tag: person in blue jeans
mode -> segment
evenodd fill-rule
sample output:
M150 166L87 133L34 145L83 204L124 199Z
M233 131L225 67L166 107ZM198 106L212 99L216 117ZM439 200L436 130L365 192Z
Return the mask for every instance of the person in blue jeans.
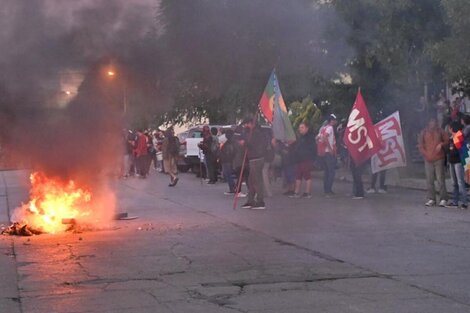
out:
M459 207L459 200L461 203L460 209L467 209L468 202L467 198L467 194L465 186L465 182L464 175L465 177L464 169L459 151L460 145L464 144L463 140L462 125L458 122L454 122L450 124L450 128L452 135L447 152L449 167L453 185L453 196L452 200L448 203L447 207L455 208Z

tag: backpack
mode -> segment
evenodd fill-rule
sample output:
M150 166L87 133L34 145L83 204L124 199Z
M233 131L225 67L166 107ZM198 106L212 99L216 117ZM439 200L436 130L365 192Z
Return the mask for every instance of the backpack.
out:
M326 150L328 146L326 135L326 127L322 127L319 132L318 136L316 138L316 144L317 152L318 156L322 157L326 154Z

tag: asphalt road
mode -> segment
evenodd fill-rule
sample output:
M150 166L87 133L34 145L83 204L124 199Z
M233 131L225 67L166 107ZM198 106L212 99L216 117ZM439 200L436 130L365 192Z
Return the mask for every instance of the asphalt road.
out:
M263 211L232 209L232 198L223 195L226 184L206 185L190 174L183 174L176 188L169 188L167 176L153 173L147 180L129 179L116 182L119 210L140 217L132 221L119 221L105 228L78 234L44 235L28 238L0 237L0 312L24 313L37 312L83 313L94 312L321 312L470 312L470 211L423 206L425 192L402 189L391 189L388 195L374 195L362 200L351 200L349 183L335 184L337 196L327 199L321 194L320 181L315 181L313 199L290 199L280 195L280 185L276 184L274 197L267 199L267 209ZM0 184L0 221L6 222L8 211L27 199L27 181L25 172L2 172Z

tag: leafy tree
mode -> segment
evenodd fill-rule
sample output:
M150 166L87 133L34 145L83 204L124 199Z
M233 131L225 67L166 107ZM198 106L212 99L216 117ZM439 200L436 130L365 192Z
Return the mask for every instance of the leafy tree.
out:
M314 4L309 0L291 1L288 5L283 0L242 0L236 1L222 0L218 1L202 0L187 1L163 0L159 17L164 26L164 33L159 39L169 60L168 64L172 70L171 81L173 85L170 96L172 108L165 117L179 122L183 121L182 115L189 119L193 117L208 116L211 122L229 121L256 110L260 95L273 68L277 69L286 99L299 99L309 93L311 78L316 75L335 77L337 72L344 68L344 57L338 57L350 51L343 42L342 48L337 48L341 42L337 37L324 37L325 25L342 25L331 6ZM341 31L341 27L336 27L334 31Z
M309 96L300 101L296 101L290 104L290 111L291 113L290 118L293 124L294 129L297 129L301 123L308 123L311 129L315 131L319 128L321 124L322 112Z
M455 83L456 91L462 91L465 95L470 96L470 43L468 39L470 36L470 2L463 0L442 0L442 5L445 11L445 21L450 30L447 36L440 41L436 43L430 48L430 52L435 62L443 66L446 72L446 78L450 81Z
M349 42L355 49L357 55L349 61L353 84L361 86L367 102L378 110L384 108L391 110L400 108L406 111L417 101L422 92L425 83L442 80L442 71L435 67L427 51L428 47L441 39L446 33L447 29L445 24L440 0L417 1L411 0L390 1L384 0L334 0L333 4L350 27Z

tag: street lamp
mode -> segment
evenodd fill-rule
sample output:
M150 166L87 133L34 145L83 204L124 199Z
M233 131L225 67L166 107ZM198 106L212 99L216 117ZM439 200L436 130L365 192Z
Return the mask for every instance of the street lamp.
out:
M124 78L121 78L121 79L123 86L123 114L126 115L127 111L127 101L128 103L127 94L127 87ZM116 73L116 71L112 69L108 69L106 74L109 78L113 78L117 76Z

